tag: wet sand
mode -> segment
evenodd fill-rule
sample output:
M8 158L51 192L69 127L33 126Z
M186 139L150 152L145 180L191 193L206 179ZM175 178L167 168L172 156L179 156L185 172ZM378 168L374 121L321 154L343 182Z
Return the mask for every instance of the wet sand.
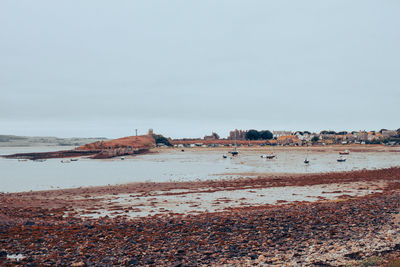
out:
M359 261L372 256L378 256L385 260L396 254L400 247L399 213L400 207L400 167L387 169L323 174L274 175L263 177L228 180L169 183L138 183L123 185L7 194L0 194L1 211L0 216L0 264L5 265L23 264L62 265L84 266L89 265L132 265L169 266L228 265L328 265L336 266Z

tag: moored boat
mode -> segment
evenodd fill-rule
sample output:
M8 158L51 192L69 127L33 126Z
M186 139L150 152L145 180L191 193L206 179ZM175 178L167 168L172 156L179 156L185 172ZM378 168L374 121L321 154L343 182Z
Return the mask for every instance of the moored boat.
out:
M337 159L338 162L345 162L346 160L346 158L342 156L339 156Z
M236 131L235 133L235 137L234 150L230 152L229 153L233 156L235 156L239 154L239 152L237 150L237 144L236 135Z
M232 154L232 156L235 156L239 154L240 153L236 150L230 152L228 152Z
M345 151L340 151L339 154L342 155L346 155L350 154L350 151L348 150L343 150Z

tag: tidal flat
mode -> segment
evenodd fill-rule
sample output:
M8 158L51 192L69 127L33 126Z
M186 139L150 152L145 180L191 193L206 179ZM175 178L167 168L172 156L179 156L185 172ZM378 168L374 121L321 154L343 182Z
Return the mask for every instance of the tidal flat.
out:
M272 265L327 266L356 265L374 258L381 265L400 254L400 172L397 149L381 147L377 150L351 152L348 159L353 161L349 167L317 171L323 166L344 166L334 160L338 153L337 148L325 148L307 152L312 163L319 160L321 165L314 171L304 169L297 171L266 171L264 164L279 165L279 159L288 164L297 159L302 161L305 150L295 148L291 150L275 149L276 159L269 161L258 156L266 150L253 149L243 150L239 157L224 159L220 157L223 149L197 149L183 152L173 149L162 149L157 153L121 160L91 160L97 164L127 164L146 159L158 163L178 162L186 167L181 170L192 170L187 166L202 165L203 157L240 170L234 171L221 168L221 172L203 171L207 175L200 178L144 181L140 179L118 184L105 184L48 190L33 190L0 194L0 256L0 264L5 265L60 265L83 266L113 265L186 266L268 266ZM86 159L66 164L53 162L66 169ZM14 161L17 167L32 163ZM31 162L37 166L44 162ZM368 164L370 168L362 168L363 164Z

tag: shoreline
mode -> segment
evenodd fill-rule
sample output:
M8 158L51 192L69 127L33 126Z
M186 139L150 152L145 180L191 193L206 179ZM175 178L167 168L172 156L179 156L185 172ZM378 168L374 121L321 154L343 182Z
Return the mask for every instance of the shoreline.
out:
M400 178L400 167L389 167L380 169L330 172L310 173L273 173L262 175L258 175L258 177L247 177L190 181L154 182L136 182L112 185L92 186L71 188L31 191L6 193L0 191L0 195L39 195L43 194L48 195L77 194L90 193L97 194L101 194L105 192L121 193L140 192L163 191L178 189L185 189L214 188L215 191L222 190L232 190L240 188L247 188L251 189L258 188L281 187L292 186L305 186L327 184L366 181L391 180L393 176L397 174ZM380 177L376 177L379 173Z
M79 182L85 181L85 171L91 172L89 166L93 163L105 168L106 171L112 171L110 165L102 165L103 159L97 160L81 158L77 164L61 166L57 161L51 160L38 166L45 171L50 167L60 169L71 166L74 173L70 175L62 175L63 179L56 179L54 185L44 181L43 186L30 185L30 181L26 175L16 169L17 178L26 183L20 187L12 186L8 191L5 183L2 192L10 192L20 193L33 191L46 191L55 188L62 190L73 190L79 188L105 187L114 186L122 188L131 183L134 185L148 182L152 184L175 184L184 185L193 181L216 183L240 179L256 179L268 177L293 177L323 174L339 174L344 171L355 172L366 170L377 170L398 165L398 161L400 149L389 148L380 146L370 147L365 147L361 150L351 151L347 163L337 165L335 155L339 153L343 148L331 146L332 147L315 147L311 149L304 147L277 147L273 149L262 147L246 147L239 149L240 155L231 159L222 160L222 154L227 153L227 148L190 148L181 153L180 149L168 148L158 148L150 152L148 156L126 156L122 170L127 171L117 171L118 175L126 177L119 181L115 179L108 179L100 173L101 180L96 178L95 174L88 173L86 182ZM154 172L148 175L143 175L146 170L139 170L137 178L133 166L140 167L141 162L149 162L154 166L153 170L157 170L158 162L168 162L171 157L171 169L166 169L165 164L163 172ZM218 161L215 169L202 169L187 176L181 174L186 168L196 166L197 157L202 160L200 166L210 166L207 162L209 156ZM30 163L16 163L11 159L9 159L15 168L23 167L22 171L31 167ZM271 153L278 155L276 159L267 161L260 158L260 155ZM120 159L107 159L106 162L111 162L115 165L122 165ZM370 156L377 159L376 164L368 163L364 158ZM306 155L311 161L310 165L302 164ZM187 167L179 162L189 159ZM4 159L2 163L7 165L8 160ZM173 171L175 167L179 167L179 171ZM296 162L289 161L291 156ZM370 150L372 154L363 154ZM78 176L81 180L74 182ZM368 168L369 164L373 167ZM48 176L47 180L52 179Z
M123 185L0 194L0 240L2 244L0 263L7 266L17 264L27 265L36 264L84 266L107 265L131 265L166 266L191 265L232 266L294 265L313 266L317 265L334 266L359 263L371 259L379 259L382 264L389 261L391 257L400 255L400 167L336 173L325 173L290 176L274 176L225 180L170 183L136 183ZM277 201L273 204L240 205L243 199L237 203L231 194L211 200L212 205L218 205L226 208L212 212L175 212L164 208L167 200L181 201L177 205L198 205L192 201L204 202L209 196L221 192L246 192L248 198L257 195L260 189L294 189L298 196L298 188L311 189L322 184L321 197L308 201ZM146 210L158 210L151 215L131 218L129 214ZM326 198L326 194L335 194L333 199ZM124 201L124 197L136 202Z

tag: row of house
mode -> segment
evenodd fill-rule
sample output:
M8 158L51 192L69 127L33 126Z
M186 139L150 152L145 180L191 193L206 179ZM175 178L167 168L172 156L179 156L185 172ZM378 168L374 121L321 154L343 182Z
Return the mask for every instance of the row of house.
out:
M342 143L340 144L361 143L373 142L375 141L379 142L383 140L392 138L398 136L398 132L391 130L385 130L380 132L370 131L371 132L363 131L355 132L339 134L329 133L309 133L297 132L293 134L285 135L281 135L276 138L278 145L303 145L312 143L331 144L335 144Z
M394 130L382 130L378 132L374 131L360 131L346 132L322 131L319 133L313 133L306 131L301 132L301 131L294 132L288 131L272 131L273 139L264 141L260 143L263 140L259 140L256 144L261 145L281 145L298 146L316 144L346 144L357 143L361 144L370 142L371 143L379 143L383 141L394 137L398 137L399 135L398 131ZM205 136L203 140L208 141L207 145L213 144L226 145L231 145L228 141L236 140L238 144L241 142L246 141L246 133L249 131L236 129L231 131L226 139L221 139L217 133L213 132L209 136ZM201 146L204 144L191 144L194 146ZM248 146L254 145L249 142Z

